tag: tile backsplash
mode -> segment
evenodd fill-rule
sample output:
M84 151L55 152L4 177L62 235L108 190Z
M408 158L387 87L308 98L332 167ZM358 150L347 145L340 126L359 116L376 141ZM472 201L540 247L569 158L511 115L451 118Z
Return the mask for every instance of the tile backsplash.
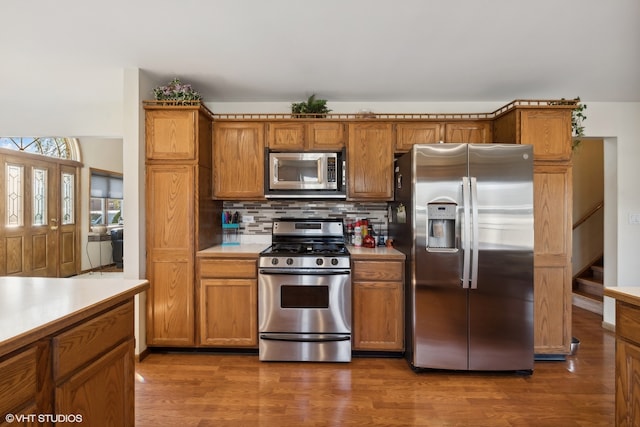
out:
M280 200L276 201L259 202L245 201L224 201L222 210L240 213L240 232L244 241L259 240L270 240L273 218L291 217L302 218L341 218L345 221L366 218L374 227L376 233L387 234L388 225L387 210L387 203L383 202L370 203L366 202L322 201L310 201ZM249 223L241 221L252 216L255 222Z

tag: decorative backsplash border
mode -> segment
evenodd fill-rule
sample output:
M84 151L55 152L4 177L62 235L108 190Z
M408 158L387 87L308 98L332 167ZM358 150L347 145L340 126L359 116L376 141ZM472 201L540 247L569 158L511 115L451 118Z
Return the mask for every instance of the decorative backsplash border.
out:
M373 225L375 232L387 235L388 226L387 203L381 202L377 203L330 201L314 201L279 200L264 202L238 201L223 201L223 211L239 212L240 222L239 233L245 235L271 235L272 223L274 219L285 217L308 218L340 218L346 221L366 218ZM241 221L248 216L253 216L255 222L249 223Z

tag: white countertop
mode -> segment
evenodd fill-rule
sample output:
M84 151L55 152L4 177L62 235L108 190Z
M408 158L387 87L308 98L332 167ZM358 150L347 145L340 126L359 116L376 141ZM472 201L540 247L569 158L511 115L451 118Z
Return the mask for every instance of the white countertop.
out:
M238 245L217 245L197 252L197 257L229 257L258 256L260 252L268 248L271 244L255 243L245 243ZM382 246L374 248L357 247L348 245L348 249L353 258L379 257L390 258L405 259L405 255L396 249Z
M356 259L366 257L375 257L394 258L405 260L405 255L401 252L393 247L379 246L372 248L349 246L348 245L348 249L352 257Z
M10 342L20 341L30 335L37 339L38 335L44 335L51 326L67 320L71 320L82 312L90 312L101 307L105 302L116 301L136 294L148 288L148 281L124 279L57 278L0 277L0 354L2 354Z
M640 307L640 286L624 286L620 287L606 287L604 290L604 295L622 301L635 305Z
M196 255L200 257L213 256L222 256L245 255L254 255L257 257L260 252L268 248L271 244L253 243L245 243L238 245L217 245L197 252Z

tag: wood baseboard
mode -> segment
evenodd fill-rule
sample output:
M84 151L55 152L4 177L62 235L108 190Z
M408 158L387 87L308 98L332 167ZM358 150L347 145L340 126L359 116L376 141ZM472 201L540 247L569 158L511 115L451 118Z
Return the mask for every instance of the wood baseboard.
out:
M149 349L148 347L135 356L137 362L142 362L150 353Z

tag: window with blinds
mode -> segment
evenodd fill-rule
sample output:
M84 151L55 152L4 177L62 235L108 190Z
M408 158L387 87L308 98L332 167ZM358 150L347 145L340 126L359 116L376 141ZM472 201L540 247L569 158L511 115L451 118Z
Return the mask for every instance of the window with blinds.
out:
M122 211L123 205L123 179L122 175L114 172L102 171L92 169L90 181L90 225L117 225L123 223Z

